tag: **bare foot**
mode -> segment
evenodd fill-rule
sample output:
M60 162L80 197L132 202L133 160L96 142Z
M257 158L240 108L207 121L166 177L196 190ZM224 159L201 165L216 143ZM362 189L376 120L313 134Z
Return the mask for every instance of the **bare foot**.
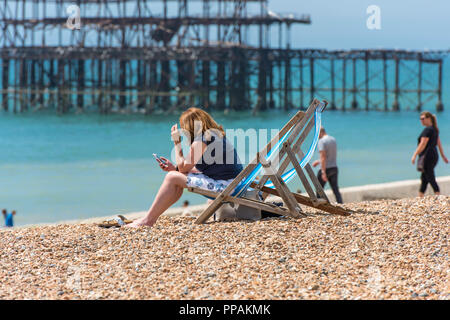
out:
M152 225L142 218L136 220L131 223L127 224L121 227L126 228L136 228L145 227L143 226L151 227Z

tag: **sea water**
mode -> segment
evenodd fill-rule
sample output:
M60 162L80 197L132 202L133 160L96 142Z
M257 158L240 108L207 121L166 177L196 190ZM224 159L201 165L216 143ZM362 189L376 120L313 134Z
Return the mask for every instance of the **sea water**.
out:
M165 175L151 154L170 157L174 147L170 137L170 127L177 122L179 115L101 115L90 113L59 116L52 111L44 111L16 114L0 112L0 209L16 210L15 225L35 224L118 214L148 210ZM329 134L336 138L338 147L339 186L346 187L419 178L419 174L411 163L410 159L417 145L417 137L423 129L419 120L419 113L410 110L415 108L414 95L400 101L401 112L359 111L324 111L323 124ZM212 112L214 118L228 130L240 129L245 133L257 133L258 140L257 144L246 139L246 144L235 142L241 160L246 163L252 160L255 154L270 137L270 129L280 129L296 111L285 112L281 110L262 112L254 116L251 112ZM450 158L450 60L446 59L444 66L443 102L445 111L437 114L441 138L446 155ZM205 198L186 191L176 205L187 199L192 204L204 203ZM450 175L450 167L440 159L436 169L437 176ZM302 187L296 178L289 186L294 191ZM430 101L424 109L434 112L436 101ZM306 151L312 139L312 132L305 143L302 151ZM318 98L330 99L326 93L318 92ZM375 100L384 101L381 93ZM317 151L312 160L318 158Z
M153 200L165 174L158 166L151 153L170 158L173 147L170 137L170 127L178 121L178 115L165 116L161 115L146 116L138 115L110 115L84 114L59 116L51 112L4 114L0 115L0 143L2 154L0 158L0 207L18 211L14 224L20 225L61 221L147 210ZM396 112L358 111L352 112L324 111L323 124L329 134L337 138L338 148L339 186L344 187L420 178L410 160L417 144L417 138L423 128L420 124L418 112L407 111ZM213 112L214 118L227 129L255 130L260 136L266 133L261 129L280 129L295 112L269 111L255 116L248 112L231 113ZM438 123L441 131L440 135L446 155L450 158L450 110L438 114ZM252 160L255 150L248 142L237 146L240 159L245 162ZM202 203L207 199L185 191L177 205L188 199L192 205ZM450 167L440 159L436 171L437 176L450 175ZM294 191L300 187L300 183L294 182L288 186ZM311 140L311 135L305 143L305 152ZM318 158L317 151L312 160Z

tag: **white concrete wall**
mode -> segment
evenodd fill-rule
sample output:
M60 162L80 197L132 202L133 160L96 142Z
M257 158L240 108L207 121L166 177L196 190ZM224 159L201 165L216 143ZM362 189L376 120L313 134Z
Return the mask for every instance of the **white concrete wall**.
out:
M340 190L344 203L367 201L381 199L395 199L417 197L420 185L420 179L416 180L407 180L387 183L367 185L361 186L342 188ZM441 195L450 195L450 176L446 176L437 178L437 182L440 188ZM327 196L329 197L330 201L336 201L331 189L326 191ZM433 195L434 193L430 185L427 186L426 195Z
M420 179L415 180L409 180L394 182L353 187L341 188L340 190L344 203L357 202L384 199L395 199L417 197L420 184ZM442 193L440 194L450 196L450 176L436 178ZM115 216L101 217L96 217L89 219L65 221L60 223L66 223L70 224L79 223L95 223L114 218ZM177 216L183 213L183 208L175 207L167 210L163 215L170 216ZM191 213L196 214L200 214L206 207L206 197L205 200L205 204L195 205L189 207ZM144 216L146 211L123 214L129 219L135 219ZM331 202L335 202L335 197L331 190L327 190L326 192ZM426 195L430 195L434 194L430 185L429 185L427 189ZM268 200L274 200L278 197L269 197Z
M417 197L420 184L420 179L416 180L408 180L386 183L352 187L342 188L340 190L342 196L345 203L357 202L384 199L395 199ZM450 176L436 178L442 193L440 194L450 196ZM173 216L182 215L183 209L181 208L171 208L163 214L169 216ZM190 206L191 213L195 214L199 214L206 208L206 204L199 204L201 205ZM133 219L144 215L145 211L136 213L125 215ZM335 198L331 190L327 190L326 193L331 201L334 202ZM426 195L430 195L434 194L430 185L428 185ZM267 200L275 200L278 198L270 196Z

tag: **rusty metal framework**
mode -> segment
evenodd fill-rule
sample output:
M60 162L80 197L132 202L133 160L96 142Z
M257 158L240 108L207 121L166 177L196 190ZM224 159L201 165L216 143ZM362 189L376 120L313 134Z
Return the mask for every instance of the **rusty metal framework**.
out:
M299 24L311 24L310 15L280 14L268 10L268 0L91 0L87 1L59 0L0 0L0 105L3 110L17 112L52 108L61 113L93 109L102 113L123 112L138 112L148 114L156 112L171 112L191 106L200 106L206 108L243 110L252 109L256 111L271 108L298 108L306 105L315 97L330 100L330 109L398 110L402 108L419 110L431 103L436 103L437 110L442 110L442 65L445 52L415 52L400 50L363 50L335 51L291 48L291 26ZM81 30L68 29L66 8L74 2L80 7ZM272 43L271 35L278 30L277 43Z

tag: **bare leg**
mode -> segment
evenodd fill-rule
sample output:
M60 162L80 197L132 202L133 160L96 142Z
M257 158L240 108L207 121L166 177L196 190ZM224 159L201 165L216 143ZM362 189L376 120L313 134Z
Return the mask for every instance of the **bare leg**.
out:
M125 226L125 227L129 227L152 226L156 221L161 214L165 211L180 198L183 192L183 188L187 187L187 179L186 175L176 171L170 171L166 176L156 196L154 201L145 217L134 221L134 222Z
M424 193L420 192L419 193L419 197L424 197Z

